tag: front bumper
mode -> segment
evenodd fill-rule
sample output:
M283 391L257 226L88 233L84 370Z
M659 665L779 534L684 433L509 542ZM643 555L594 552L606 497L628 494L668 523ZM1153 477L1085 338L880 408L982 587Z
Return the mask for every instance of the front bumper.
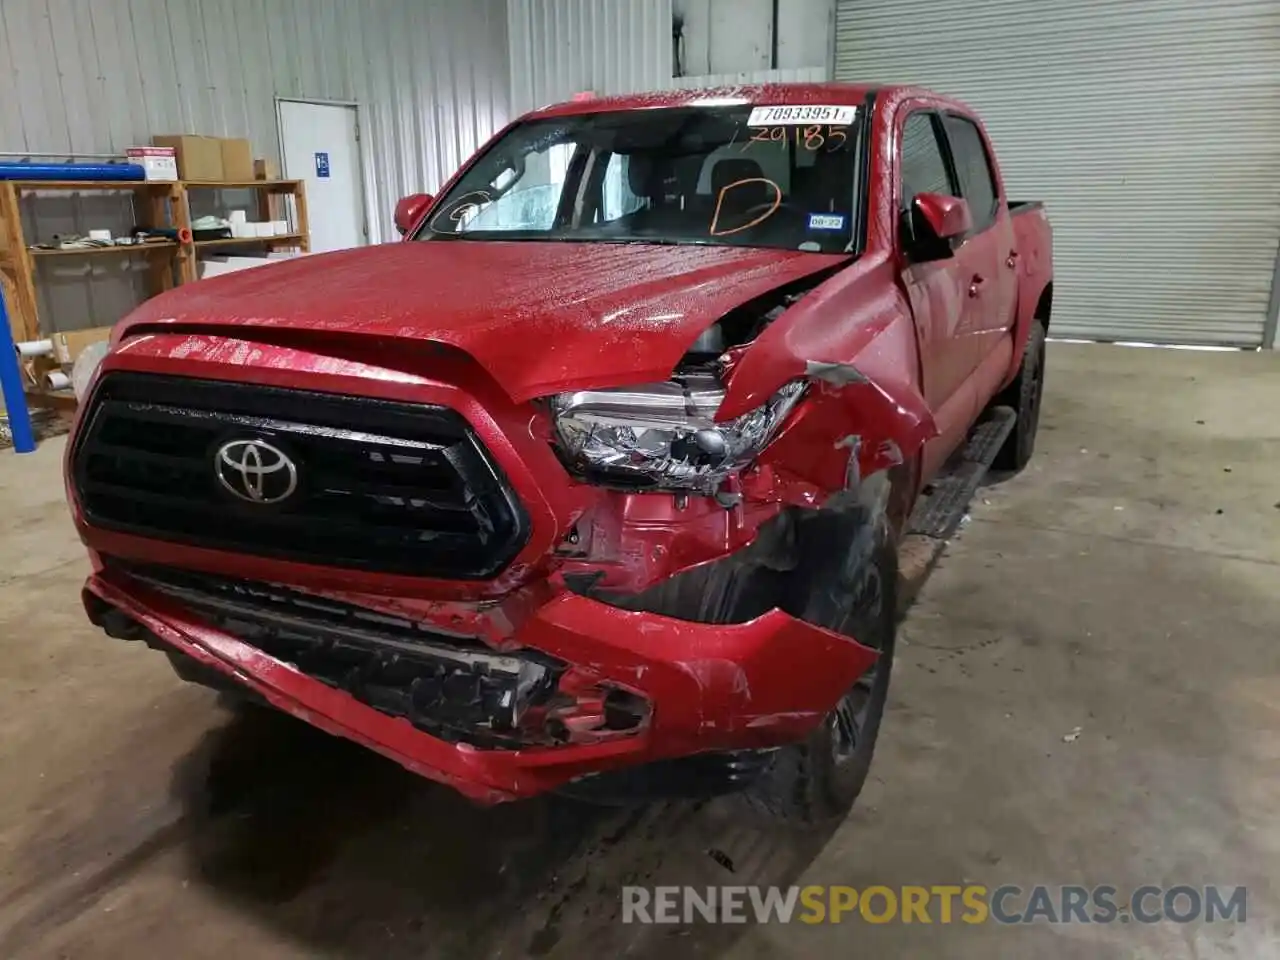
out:
M706 624L620 609L568 591L556 593L520 625L503 650L532 649L570 664L577 690L594 684L627 691L645 700L650 708L643 724L619 736L584 736L562 744L491 750L436 738L401 718L386 714L209 624L169 596L121 570L103 566L86 581L86 604L114 608L147 630L160 644L228 677L288 713L330 733L361 743L419 774L448 785L476 801L490 803L535 795L586 777L641 764L705 752L767 748L798 740L812 730L878 655L873 650L776 609L743 624Z

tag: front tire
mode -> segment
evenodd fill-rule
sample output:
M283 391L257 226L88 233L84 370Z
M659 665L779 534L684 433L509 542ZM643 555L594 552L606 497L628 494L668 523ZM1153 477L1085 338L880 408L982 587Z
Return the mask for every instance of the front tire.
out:
M837 592L844 595L839 605L817 603L819 615L809 619L879 651L880 656L870 669L858 679L833 710L804 741L777 749L771 767L740 796L752 811L776 821L802 825L815 825L845 817L860 793L867 778L887 700L896 631L897 553L887 530L865 526L848 551L842 586L836 591L824 590L821 600L830 601ZM855 541L872 537L868 550Z

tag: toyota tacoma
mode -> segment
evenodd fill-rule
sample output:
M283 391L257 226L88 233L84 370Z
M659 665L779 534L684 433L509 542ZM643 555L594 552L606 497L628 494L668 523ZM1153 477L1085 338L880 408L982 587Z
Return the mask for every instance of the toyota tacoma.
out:
M143 641L168 655L179 676L267 703L487 804L555 790L596 797L734 791L768 814L808 822L841 814L862 789L884 711L894 650L898 544L956 466L1019 469L1035 443L1052 295L1051 234L1040 204L1010 202L984 126L963 103L916 88L804 83L579 100L529 113L495 135L436 196L407 196L395 209L401 242L302 258L180 287L146 302L120 323L79 411L65 462L70 509L93 564L82 596L89 618L113 637Z

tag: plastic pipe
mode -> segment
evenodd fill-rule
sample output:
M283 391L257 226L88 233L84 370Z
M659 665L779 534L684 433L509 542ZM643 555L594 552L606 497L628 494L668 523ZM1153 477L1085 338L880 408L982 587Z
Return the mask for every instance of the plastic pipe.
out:
M8 313L2 288L0 291L0 388L2 392L15 452L20 454L34 452L35 446L30 416L25 395Z
M0 161L0 179L74 181L79 180L102 181L141 181L145 179L145 169L140 165L127 163L117 164L74 164L8 163Z

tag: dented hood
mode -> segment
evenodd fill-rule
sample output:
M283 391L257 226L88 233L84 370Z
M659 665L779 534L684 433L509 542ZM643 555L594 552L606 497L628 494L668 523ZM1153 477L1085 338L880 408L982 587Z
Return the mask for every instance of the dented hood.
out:
M141 327L228 327L228 334L252 341L254 328L438 342L467 352L517 401L577 387L619 385L666 378L698 335L732 308L776 288L844 261L845 256L742 247L525 241L508 242L444 240L399 243L294 259L188 285L143 303L116 333L122 338Z

